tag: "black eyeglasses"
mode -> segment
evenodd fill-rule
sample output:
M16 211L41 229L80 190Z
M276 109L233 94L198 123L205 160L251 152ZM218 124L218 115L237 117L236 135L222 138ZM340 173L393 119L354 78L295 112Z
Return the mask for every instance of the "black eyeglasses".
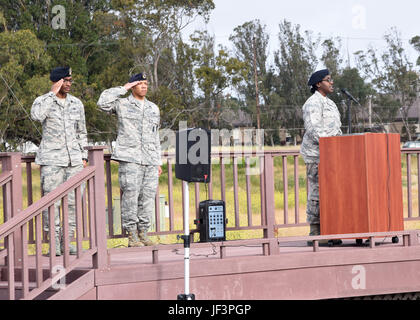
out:
M331 78L327 79L323 79L322 81L325 81L331 83L335 81Z

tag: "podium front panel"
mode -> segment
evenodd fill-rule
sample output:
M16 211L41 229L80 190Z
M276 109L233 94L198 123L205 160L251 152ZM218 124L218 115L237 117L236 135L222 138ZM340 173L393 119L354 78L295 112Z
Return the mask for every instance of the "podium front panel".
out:
M403 217L401 165L400 138L398 134L365 133L352 135L320 138L320 157L319 172L320 214L321 234L338 234L372 232L397 231L403 230Z

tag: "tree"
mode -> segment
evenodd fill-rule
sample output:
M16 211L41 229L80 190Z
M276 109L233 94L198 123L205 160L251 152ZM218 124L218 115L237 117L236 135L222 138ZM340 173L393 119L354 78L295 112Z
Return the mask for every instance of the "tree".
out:
M219 126L218 119L221 110L221 105L224 95L224 90L239 83L244 78L247 71L246 64L235 58L229 56L225 48L220 47L216 56L215 50L214 37L209 35L206 31L201 32L197 31L191 38L192 42L192 47L197 50L198 58L197 63L198 67L194 71L198 87L200 88L202 95L200 98L202 112L197 115L201 118L197 120L205 124L210 129L212 125ZM216 122L212 121L216 118Z
M118 17L115 13L111 12L111 0L75 1L48 1L30 0L10 1L0 0L0 4L3 11L5 23L0 25L0 29L14 31L30 30L43 44L43 48L50 58L45 73L54 67L62 65L71 67L75 80L72 93L83 100L87 116L87 125L89 139L95 141L110 140L109 129L115 127L115 121L110 121L108 117L97 109L96 102L102 87L99 81L102 73L106 71L107 67L111 63L116 51L120 51L119 43L116 38L119 32ZM35 96L46 93L50 85L49 80L44 85L39 87L39 92L34 92ZM64 20L57 27L54 22L58 16ZM62 11L53 11L58 7ZM36 140L40 139L38 132ZM122 72L115 72L118 76ZM38 71L37 75L42 76Z
M33 101L37 95L37 90L48 91L49 81L47 76L48 66L50 62L50 57L44 52L44 43L36 38L32 32L27 30L21 30L16 32L6 31L0 33L0 68L0 134L1 150L14 149L22 143L28 141L39 143L40 139L40 131L39 124L35 124L30 118L30 109Z
M322 55L320 60L324 63L325 67L329 70L331 74L334 78L342 72L342 67L343 59L340 55L341 49L341 42L340 38L336 39L331 38L324 40L322 44L321 44L323 51Z
M254 101L255 105L256 94L255 73L257 73L259 84L263 83L265 78L267 75L267 69L268 65L267 60L269 52L268 51L269 36L265 30L265 25L261 25L260 20L253 20L245 23L235 28L233 34L228 38L233 44L235 57L246 65L247 70L246 77L237 86L239 93L248 101ZM262 104L266 103L267 97L267 93L264 87L261 85L259 92Z
M392 28L384 37L387 44L387 48L379 57L375 49L370 48L367 53L361 52L356 53L358 64L370 80L373 87L378 93L377 101L386 102L389 104L380 107L391 107L392 115L395 119L397 112L400 112L402 119L405 124L409 124L408 114L409 110L417 98L419 87L419 76L415 71L404 50L400 34L396 28ZM413 131L406 128L408 139L411 140Z
M245 23L235 28L233 33L229 38L233 44L235 57L240 61L245 64L246 70L244 79L237 84L237 91L244 100L246 109L252 116L252 118L257 120L256 126L260 125L265 129L272 128L271 117L267 117L267 112L268 106L271 102L271 83L267 80L269 79L268 64L267 60L269 52L268 50L269 36L265 30L266 26L261 24L260 20L254 20ZM269 134L273 132L269 130Z
M319 42L319 39L312 40L312 34L306 30L302 36L299 25L293 25L289 22L285 20L279 24L279 50L275 51L276 83L275 90L278 95L284 99L284 103L279 111L283 114L286 123L292 136L303 136L303 123L301 111L302 106L310 95L309 87L306 85L310 75L314 72L318 62L315 52Z
M197 50L187 43L179 39L174 51L167 51L167 56L164 57L164 67L168 72L168 76L171 80L167 83L167 86L161 86L153 98L157 101L161 109L162 127L173 129L178 128L177 124L181 121L187 121L190 125L195 125L194 114L198 112L199 103L197 99L197 91L196 80L194 71L196 67L198 59L198 54Z
M420 54L420 36L416 36L414 37L410 40L410 44L413 45L413 46L419 53ZM417 59L416 65L420 66L420 56Z
M209 12L214 8L214 4L212 0L146 0L144 1L114 1L115 8L120 11L122 18L126 25L130 26L126 31L125 36L130 37L136 45L141 44L142 50L133 56L134 62L133 68L147 72L152 90L157 90L161 84L160 76L166 76L167 72L160 69L160 61L165 51L173 49L180 37L180 32L198 16L202 17L207 21L209 17Z

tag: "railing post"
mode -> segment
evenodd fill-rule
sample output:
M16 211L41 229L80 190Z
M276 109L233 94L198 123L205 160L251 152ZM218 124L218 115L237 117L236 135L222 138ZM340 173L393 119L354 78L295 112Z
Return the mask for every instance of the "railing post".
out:
M259 156L260 174L260 188L261 208L261 223L264 224L262 225L267 224L266 217L266 213L265 194L265 184L264 167L265 163L264 162L265 157L263 157Z
M2 168L3 172L10 171L12 174L11 189L10 187L11 193L10 197L11 201L11 217L16 216L22 212L22 184L21 161L21 154L16 152L8 152L2 154ZM21 244L22 240L22 236L19 232L14 234L15 254L15 264L20 265L22 261L22 248Z
M273 157L270 153L266 153L264 157L264 176L265 196L263 200L265 204L265 211L267 228L264 231L264 238L274 238L275 212L274 189L274 168Z
M97 248L97 252L93 261L94 268L101 269L106 268L108 259L107 254L107 244L106 221L105 198L105 183L104 160L104 154L103 150L107 147L97 146L87 147L84 149L88 150L88 158L90 166L95 166L95 175L93 180L94 188L94 210L95 232Z
M275 255L279 253L279 247L278 242L275 238L275 234L274 230L275 226L275 201L274 196L275 192L274 179L274 164L273 155L267 152L264 157L264 172L265 198L264 196L266 224L267 226L264 232L264 237L270 239L268 246L268 255Z
M410 231L408 241L408 245L411 246L418 246L420 245L419 240L419 236L418 232L413 230L414 231Z

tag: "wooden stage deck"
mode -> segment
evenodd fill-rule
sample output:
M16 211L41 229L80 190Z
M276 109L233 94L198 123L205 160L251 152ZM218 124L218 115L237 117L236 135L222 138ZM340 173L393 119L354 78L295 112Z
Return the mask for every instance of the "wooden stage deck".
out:
M279 252L268 254L266 245L270 239L260 239L245 241L232 241L209 243L193 243L190 252L190 291L195 294L196 300L263 300L356 298L380 295L396 295L420 298L420 252L418 231L412 231L410 240L399 234L399 243L393 243L390 237L375 237L372 245L365 243L357 245L354 239L344 239L342 245L330 247L312 247L307 245L306 237L280 238L273 240L278 242ZM113 300L175 300L184 290L184 257L183 244L175 244L138 248L117 248L108 250L108 267L104 269L92 269L91 259L84 259L75 270L68 275L64 285L66 289L58 292L50 290L50 299ZM48 256L43 256L45 267L48 268L50 261ZM63 257L57 257L55 263L60 266ZM41 299L49 298L44 294Z

